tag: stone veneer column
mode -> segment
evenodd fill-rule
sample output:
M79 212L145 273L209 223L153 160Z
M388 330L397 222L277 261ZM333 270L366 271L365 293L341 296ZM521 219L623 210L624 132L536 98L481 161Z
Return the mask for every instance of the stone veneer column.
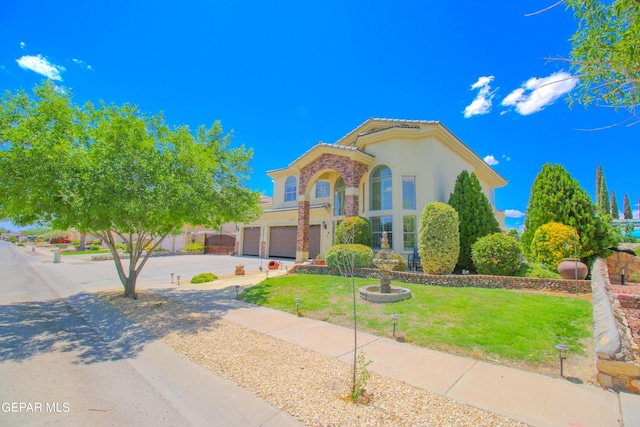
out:
M345 217L354 216L358 216L358 211L359 191L357 187L348 187L345 191Z
M306 200L304 195L298 195L299 202L298 203L298 213L297 236L296 259L296 263L301 263L309 259L309 254L308 244L309 230L310 202Z

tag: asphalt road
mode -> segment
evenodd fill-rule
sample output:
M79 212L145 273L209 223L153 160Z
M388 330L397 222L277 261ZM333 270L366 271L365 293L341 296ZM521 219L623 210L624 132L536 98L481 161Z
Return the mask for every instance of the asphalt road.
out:
M72 309L65 299L59 298L32 266L10 248L8 243L0 241L0 426L50 425L167 425L178 426L191 424L125 360L132 355L111 346Z

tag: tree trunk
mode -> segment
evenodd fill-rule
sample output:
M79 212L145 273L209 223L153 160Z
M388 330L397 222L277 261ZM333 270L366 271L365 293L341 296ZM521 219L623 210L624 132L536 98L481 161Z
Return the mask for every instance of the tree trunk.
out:
M132 298L136 299L137 298L136 291L136 278L137 278L135 274L128 276L124 284L125 291L124 289L124 297L127 298Z
M82 233L80 237L80 242L78 250L81 251L85 251L86 249L85 245L86 239L86 234L84 233Z

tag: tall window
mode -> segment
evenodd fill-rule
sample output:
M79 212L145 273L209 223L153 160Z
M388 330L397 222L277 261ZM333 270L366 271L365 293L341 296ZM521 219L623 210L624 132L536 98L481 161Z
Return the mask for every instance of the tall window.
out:
M327 181L317 181L316 186L316 198L325 198L330 196L330 183Z
M374 211L379 210L388 210L392 209L392 177L391 170L385 166L377 166L370 175L370 210Z
M297 198L297 179L293 176L289 176L286 181L285 184L285 202L291 201L295 201Z
M342 177L339 177L335 184L334 191L334 216L338 216L345 215L345 196L346 186L344 181Z
M415 180L415 176L402 176L402 183L403 209L408 210L416 210L416 201Z
M370 219L372 226L373 231L372 246L374 248L380 248L382 240L382 233L386 231L390 247L392 247L392 216L383 216L379 217L371 217Z
M417 248L416 220L416 216L403 216L403 242L404 246L403 248L406 252Z

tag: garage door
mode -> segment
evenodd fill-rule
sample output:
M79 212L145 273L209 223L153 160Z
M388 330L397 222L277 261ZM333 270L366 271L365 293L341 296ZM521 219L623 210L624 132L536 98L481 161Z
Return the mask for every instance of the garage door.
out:
M321 229L320 225L311 225L309 232L309 258L314 259L320 252L320 243Z
M260 236L260 227L245 227L243 230L243 255L259 256Z
M282 226L278 227L270 227L270 237L269 256L273 257L296 258L296 253L297 231L297 226Z

